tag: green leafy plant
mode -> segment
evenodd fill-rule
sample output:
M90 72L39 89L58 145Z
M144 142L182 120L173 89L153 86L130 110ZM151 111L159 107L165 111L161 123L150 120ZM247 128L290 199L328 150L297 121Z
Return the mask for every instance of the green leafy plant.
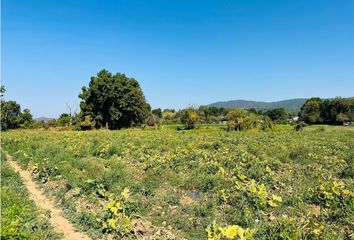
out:
M138 217L136 210L136 206L130 201L130 190L125 187L118 198L111 198L108 203L104 208L105 214L103 218L97 220L102 224L103 232L112 234L117 237L121 238L126 237L130 237L134 236L134 232L132 228L132 220Z

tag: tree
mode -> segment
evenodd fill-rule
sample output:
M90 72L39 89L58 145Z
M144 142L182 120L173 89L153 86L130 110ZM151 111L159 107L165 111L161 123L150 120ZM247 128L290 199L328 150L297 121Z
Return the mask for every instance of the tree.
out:
M184 124L186 129L194 129L195 127L195 125L198 119L198 115L196 111L192 108L188 108L184 110L183 110L180 118L182 123Z
M304 122L312 124L317 123L322 123L321 113L321 109L322 101L320 98L316 97L315 98L311 98L306 101L302 107L300 113L301 120L306 121Z
M5 87L1 84L0 90L1 112L0 117L1 127L1 131L5 131L9 129L13 129L17 128L21 126L26 127L33 123L33 119L32 114L31 114L29 109L24 109L23 113L21 113L21 108L19 104L15 101L10 101L12 100L7 101L3 99L3 96L5 92Z
M159 118L162 118L162 112L161 108L156 108L158 109L154 109L152 110L152 114L153 114Z
M272 127L272 123L271 119L267 116L261 116L248 111L244 109L234 109L228 113L226 117L228 120L228 130L233 130L240 131L252 129L256 129L257 128L261 130L265 130L270 128Z
M150 126L156 126L160 124L160 119L157 115L153 114L150 114L147 119L146 122L147 125Z
M333 99L328 99L322 100L318 98L312 98L306 101L302 107L300 113L301 119L307 123L312 124L316 123L337 124L341 124L346 121L354 121L354 98L345 98L337 97Z
M345 122L350 120L348 116L345 114L341 112L340 113L336 115L336 122L341 123Z
M71 122L71 118L69 114L66 113L62 113L59 117L57 121L58 125L61 126L69 126Z
M20 106L17 102L13 101L9 101L1 100L1 130L7 131L5 130L11 129L18 128L20 124L20 119L21 113Z
M22 113L19 117L19 124L20 124L25 127L26 127L30 126L33 122L33 118L32 114L31 114L29 109L24 109Z
M88 87L82 87L82 93L78 96L82 99L80 106L83 116L91 116L94 122L96 127L101 127L105 126L108 129L119 129L127 127L138 126L145 122L150 110L150 106L146 101L139 84L135 79L126 77L126 75L121 73L117 73L113 76L108 70L102 70L94 77L92 77Z
M288 115L286 111L282 108L274 108L276 109L271 109L265 112L265 115L271 118L272 121L276 123L286 123Z

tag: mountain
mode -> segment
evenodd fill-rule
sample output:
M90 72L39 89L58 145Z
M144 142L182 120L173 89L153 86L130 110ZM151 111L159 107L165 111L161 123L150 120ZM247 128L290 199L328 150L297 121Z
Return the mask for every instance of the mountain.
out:
M50 120L54 120L54 118L41 117L33 119L36 121L42 122L40 121L47 122Z
M302 106L307 99L303 98L299 98L295 99L292 99L273 102L252 101L244 100L238 100L224 101L216 102L208 105L206 105L211 107L236 108L246 108L244 109L254 108L258 110L261 110L277 108L283 108L288 111L292 112L296 112L299 111Z

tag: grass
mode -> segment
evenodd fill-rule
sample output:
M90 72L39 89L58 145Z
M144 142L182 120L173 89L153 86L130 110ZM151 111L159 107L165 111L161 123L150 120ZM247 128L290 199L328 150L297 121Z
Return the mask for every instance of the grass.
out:
M262 132L227 132L220 126L205 126L195 130L177 131L175 127L163 126L157 129L130 129L118 131L91 131L87 132L22 130L10 131L3 134L4 149L17 160L24 168L35 169L35 176L47 192L53 195L74 223L95 238L104 236L101 225L97 220L104 218L104 207L112 196L117 196L127 187L131 192L131 198L139 214L155 225L170 229L175 235L191 239L207 239L206 227L216 221L219 226L236 225L254 230L254 239L346 239L353 237L354 207L354 128L348 127L315 126L307 127L301 132L295 132L290 125L275 126L272 131Z
M60 235L54 232L52 227L48 224L48 214L39 211L32 200L30 200L27 192L18 174L13 171L4 158L2 153L1 162L1 239L60 239Z

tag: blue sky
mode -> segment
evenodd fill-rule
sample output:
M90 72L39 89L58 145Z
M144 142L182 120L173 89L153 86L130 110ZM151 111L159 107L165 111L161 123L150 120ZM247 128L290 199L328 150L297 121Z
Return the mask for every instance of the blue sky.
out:
M35 117L56 117L66 110L66 104L79 106L78 95L83 85L88 85L90 78L103 68L113 72L123 72L139 81L147 99L153 108L182 108L192 104L200 105L222 100L242 99L268 101L315 96L324 97L345 96L354 96L354 0L226 0L222 1L166 0L152 1L118 0L2 0L1 18L2 22L2 82L7 89L6 98L18 101L23 108L29 108Z

